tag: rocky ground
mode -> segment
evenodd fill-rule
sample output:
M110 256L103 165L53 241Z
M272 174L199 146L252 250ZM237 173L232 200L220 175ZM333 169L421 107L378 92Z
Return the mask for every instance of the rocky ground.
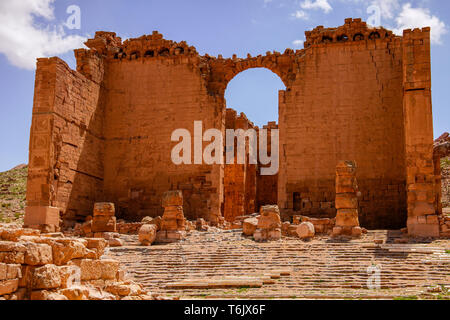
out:
M138 236L120 235L125 246L107 248L103 259L111 258L120 261L132 277L146 289L157 295L195 299L397 299L437 299L450 300L450 240L416 240L405 237L400 231L370 231L358 240L334 239L324 235L309 241L286 237L274 242L258 243L242 235L242 230L223 230L212 228L206 232L193 231L180 243L143 247L139 244ZM23 223L26 187L27 165L22 165L0 174L0 223L15 224ZM444 212L450 215L450 157L442 159L442 181Z
M136 281L144 285L146 289L165 296L178 296L182 299L394 299L402 300L413 299L429 299L450 300L450 240L422 240L407 238L399 231L370 231L360 239L331 238L327 236L317 237L310 241L303 241L297 238L284 237L278 241L258 243L249 238L242 236L242 230L225 231L213 228L206 232L191 231L184 241L172 244L141 247L136 236L122 236L126 246L107 249L106 257L120 261Z
M25 165L20 165L8 171L0 173L0 223L16 223L20 224L23 223L23 218L25 210L26 186L28 167Z

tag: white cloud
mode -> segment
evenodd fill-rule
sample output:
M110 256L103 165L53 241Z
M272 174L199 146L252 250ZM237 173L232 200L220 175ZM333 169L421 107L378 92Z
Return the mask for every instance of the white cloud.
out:
M0 53L5 54L11 64L18 67L31 70L35 68L36 58L41 57L47 57L65 53L75 48L82 47L86 38L76 35L65 35L63 24L43 27L38 25L34 18L41 18L48 22L55 21L53 5L54 0L0 0Z
M323 11L326 13L328 13L333 10L333 9L329 3L328 0L304 0L300 5L302 9L309 10L318 10L318 9Z
M431 27L431 44L442 44L442 36L448 32L447 25L438 17L432 14L428 8L424 7L413 7L411 3L413 0L339 0L343 5L370 6L378 6L381 17L381 25L392 30L398 35L402 35L404 29L410 29L426 27ZM425 7L430 0L415 1ZM367 22L369 17L365 17Z
M373 0L370 5L374 5L379 7L382 18L386 19L390 19L394 18L395 14L395 13L400 7L400 5L399 0Z
M301 19L306 20L310 17L308 15L305 11L301 10L297 10L296 12L292 14L293 17L297 19Z
M297 48L302 46L304 44L304 40L303 40L297 39L299 40L295 40L291 43L296 47L297 47Z
M426 8L413 8L410 3L403 4L402 10L396 18L397 27L393 31L397 34L402 35L404 29L409 29L425 27L431 27L431 42L434 44L442 44L442 40L441 37L447 32L447 28L444 22L439 19L438 17L431 15L430 10Z
M383 19L393 19L395 16L396 10L397 12L400 8L400 0L339 0L345 4L351 4L360 5L366 7L363 9L366 9L370 6L377 6ZM364 12L367 10L363 10Z

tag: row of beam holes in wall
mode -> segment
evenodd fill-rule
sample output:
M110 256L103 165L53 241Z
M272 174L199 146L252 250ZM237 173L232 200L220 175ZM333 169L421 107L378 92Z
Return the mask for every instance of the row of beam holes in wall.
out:
M372 40L380 39L381 37L379 33L377 32L373 32L369 35L369 39ZM356 34L355 34L353 38L353 41L361 41L365 39L364 35L360 33ZM345 42L349 40L348 36L346 35L342 35L337 37L337 42ZM327 36L323 36L322 41L324 43L329 43L333 42L333 39L331 37Z
M159 50L156 55L154 50L149 50L144 53L144 58L151 58L159 56L162 57L169 57L170 55L170 50L166 48ZM132 60L137 59L141 57L141 52L137 51L133 51L130 55L130 60ZM114 59L122 59L127 57L126 53L125 53L121 50L120 52L115 54ZM184 48L180 47L178 47L174 49L174 55L179 55L184 54Z

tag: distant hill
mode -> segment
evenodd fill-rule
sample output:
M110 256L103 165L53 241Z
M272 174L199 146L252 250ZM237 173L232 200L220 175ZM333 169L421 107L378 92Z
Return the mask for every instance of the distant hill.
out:
M441 158L442 180L442 201L443 207L450 207L450 135L447 131L446 133L442 134L439 138L435 140L434 145L434 149L435 155L437 155Z
M28 165L22 164L8 171L0 173L0 223L9 223L13 222L22 223L25 210L26 186L28 169Z
M450 206L450 157L446 157L446 158L441 159L442 177L442 202L444 209L445 207L449 208Z

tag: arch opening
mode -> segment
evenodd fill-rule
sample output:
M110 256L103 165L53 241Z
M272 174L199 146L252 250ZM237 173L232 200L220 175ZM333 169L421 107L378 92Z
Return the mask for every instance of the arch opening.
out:
M233 108L239 113L244 112L247 118L257 126L261 127L272 121L278 122L279 90L286 90L286 86L280 77L273 71L263 67L251 68L240 72L228 82L225 92L226 108Z
M278 130L280 91L286 90L286 86L276 73L264 67L252 68L242 71L230 80L225 91L226 112L225 117L225 129L241 129L245 131L253 129L258 134L261 129L267 129L267 155L272 155L272 145L271 136L272 130ZM262 175L260 170L271 165L254 164L248 163L248 153L246 164L238 164L236 160L233 164L226 164L224 170L224 191L223 216L227 221L232 222L239 216L248 215L259 211L260 207L264 205L276 205L278 201L278 174L272 175ZM246 139L246 150L248 151L250 139ZM237 139L235 139L235 151L237 148ZM258 138L257 140L257 149L259 150Z

